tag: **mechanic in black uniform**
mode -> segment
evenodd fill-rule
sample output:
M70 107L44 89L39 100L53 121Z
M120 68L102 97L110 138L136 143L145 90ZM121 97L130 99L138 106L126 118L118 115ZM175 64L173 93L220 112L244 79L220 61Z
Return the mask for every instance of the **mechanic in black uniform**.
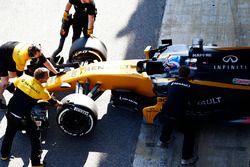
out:
M21 76L24 70L26 63L29 59L37 59L37 61L41 61L44 65L46 67L55 74L58 74L57 70L54 67L45 57L42 53L41 51L41 47L42 46L28 43L23 43L15 41L9 41L0 46L0 75L1 79L0 86L0 96L2 96L5 89L8 84L9 78L10 77L12 77ZM6 108L6 106L0 100L0 108Z
M58 47L51 56L55 63L56 56L60 53L63 48L64 43L69 31L70 24L72 24L73 28L73 32L72 43L76 40L81 37L81 33L82 31L85 37L90 36L93 34L94 24L97 11L95 4L93 0L69 0L69 1L66 5L62 21L63 22L60 33L61 36L59 45ZM69 12L73 4L75 11L75 12L73 16L73 20L71 21Z
M194 122L186 117L186 112L188 105L188 103L192 101L194 97L193 85L188 81L188 78L190 73L190 69L186 66L181 66L178 71L179 75L178 79L169 83L167 86L167 100L163 107L162 111L161 116L163 124L159 143L156 145L161 146L166 146L170 143L173 138L171 135L175 127L183 133L184 137L182 151L182 157L181 164L186 165L195 163L198 157L193 155L194 148L195 142L196 126Z
M61 107L62 103L59 101L51 97L48 91L42 85L42 83L46 83L49 77L49 70L43 67L41 67L36 69L34 73L34 77L28 76L29 75L24 75L16 79L8 88L9 92L14 92L12 97L9 102L8 106L8 110L6 114L7 120L7 126L1 149L2 160L8 160L10 157L10 153L13 140L15 135L17 131L23 128L25 129L30 138L31 144L31 160L32 166L42 166L44 165L40 162L42 150L41 147L40 135L40 131L35 122L31 117L31 110L34 105L36 105L38 100L46 100L51 104L57 107Z

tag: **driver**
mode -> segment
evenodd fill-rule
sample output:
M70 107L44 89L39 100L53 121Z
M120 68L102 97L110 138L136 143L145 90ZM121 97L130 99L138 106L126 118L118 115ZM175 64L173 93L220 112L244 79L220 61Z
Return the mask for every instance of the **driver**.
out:
M180 66L180 56L178 55L169 55L163 62L163 64L165 72L169 73L170 74L174 72L178 73L178 70Z
M1 79L0 86L0 96L2 96L4 91L8 84L9 78L10 77L12 77L21 76L24 70L26 63L29 59L33 59L40 60L43 64L46 67L52 72L55 74L59 73L50 62L45 57L42 53L40 43L39 45L24 43L19 42L15 41L9 41L0 46L0 75ZM6 105L2 103L2 100L0 100L0 108L5 109L6 109Z

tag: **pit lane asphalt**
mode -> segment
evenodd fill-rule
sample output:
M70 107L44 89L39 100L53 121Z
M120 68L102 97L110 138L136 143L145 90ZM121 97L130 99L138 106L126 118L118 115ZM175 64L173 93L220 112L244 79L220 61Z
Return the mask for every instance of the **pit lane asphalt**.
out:
M49 166L56 166L59 164L65 166L106 166L128 166L133 161L133 166L153 167L164 166L174 167L179 166L182 135L176 132L177 137L173 144L168 149L161 149L154 147L159 135L159 127L140 124L140 118L132 114L121 113L122 115L110 112L110 118L103 121L108 124L115 117L116 122L123 123L120 129L128 132L127 128L131 128L138 132L139 128L136 126L141 126L140 134L136 148L134 162L133 159L133 150L134 144L128 146L123 140L126 136L136 141L136 134L122 134L122 138L111 136L120 132L108 132L112 129L117 129L118 124L114 122L103 130L99 125L99 130L92 136L85 139L75 139L62 134L56 126L53 121L51 127L56 128L48 133L46 143L48 151L47 157ZM216 43L223 46L231 46L250 45L249 17L250 5L248 0L230 0L214 1L204 0L200 1L194 0L167 0L161 30L160 38L172 38L174 43L180 43L191 44L192 37L201 37L208 43ZM158 38L157 34L159 29L152 29L147 33L142 33L141 30L149 21L154 28L154 17L148 20L146 12L154 13L153 9L149 7L151 2L136 1L114 1L108 0L104 2L95 1L100 4L100 16L97 21L97 36L107 44L109 51L110 59L121 59L116 55L123 55L123 58L130 58L136 56L140 53L138 58L143 57L143 50L146 45L154 43ZM33 1L18 1L11 0L1 2L0 10L1 14L0 42L2 43L8 40L35 41L40 41L44 46L45 53L50 53L56 46L58 42L58 37L54 35L58 33L62 11L66 2L58 1L46 1L38 0L35 4L31 5ZM208 125L201 128L198 140L198 153L200 158L195 167L211 167L247 167L249 162L250 152L249 148L250 144L249 126L236 126L221 124L216 125ZM27 166L30 146L24 135L18 135L14 145L16 158L11 162L9 166ZM141 6L144 12L140 14L136 11L132 16L136 19L131 19L129 25L127 26L124 20L129 21L127 11L136 10L127 6L131 5L136 6ZM113 146L112 139L121 140L113 151L108 151L108 146ZM137 42L128 45L122 45L130 40ZM156 1L159 3L156 9L161 9L163 2ZM153 34L155 34L144 42L144 38ZM106 102L108 95L100 99ZM121 27L126 27L122 32L118 33ZM65 50L67 50L70 42L65 44ZM99 106L106 111L106 105ZM122 149L130 146L130 151ZM130 161L125 164L118 164L124 161ZM133 126L128 126L128 123L134 122ZM145 11L145 5L148 5L149 9ZM108 138L105 140L105 133L108 133ZM109 10L113 9L110 5L117 8L117 10ZM4 118L0 128L3 129ZM120 149L122 153L116 157ZM135 31L140 34L135 37ZM114 48L114 44L116 49L110 51L110 48ZM1 161L0 166L6 166ZM32 23L36 23L36 26L32 27ZM88 164L92 162L98 162L95 164ZM137 31L136 26L141 26ZM130 52L125 52L128 47ZM161 15L159 11L155 15ZM67 55L66 51L61 55ZM141 16L144 15L143 19L137 15ZM127 123L124 119L130 120ZM37 13L31 13L37 10ZM118 22L122 19L124 22ZM96 139L99 134L100 138ZM14 3L14 6L9 5ZM3 115L1 112L1 119Z

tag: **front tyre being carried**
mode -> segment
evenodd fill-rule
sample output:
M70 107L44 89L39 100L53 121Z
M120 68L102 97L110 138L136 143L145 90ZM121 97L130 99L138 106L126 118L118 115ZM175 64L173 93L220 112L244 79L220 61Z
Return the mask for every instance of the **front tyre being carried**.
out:
M69 135L74 136L83 136L88 134L95 128L97 121L97 107L94 101L90 98L85 95L81 94L71 94L62 99L62 102L66 104L58 113L57 116L57 121L58 125L63 132Z
M95 61L101 62L102 61L106 61L107 59L107 49L104 43L97 38L95 37L82 37L73 42L73 43L70 49L68 62L73 63L73 62L84 63L92 63Z

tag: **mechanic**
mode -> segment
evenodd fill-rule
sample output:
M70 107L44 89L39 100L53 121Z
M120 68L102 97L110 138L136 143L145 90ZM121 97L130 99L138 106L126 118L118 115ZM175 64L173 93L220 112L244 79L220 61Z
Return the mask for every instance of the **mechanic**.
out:
M70 24L72 24L73 28L73 32L72 43L80 37L82 31L84 33L82 34L86 37L92 36L93 32L95 19L97 12L96 5L95 7L95 2L92 0L69 0L69 1L66 5L62 20L62 25L60 33L61 36L58 48L55 50L51 57L53 58L55 63L56 61L56 56L60 53L63 48L64 43L69 31ZM71 17L69 13L70 10L73 4L75 11L75 12L73 16L73 20L71 22Z
M34 77L28 76L29 75L24 75L18 78L12 83L10 85L7 89L11 92L13 92L13 95L9 102L8 106L8 110L6 114L7 122L7 126L1 149L2 160L9 160L12 143L15 135L18 130L25 129L30 138L31 144L31 160L32 166L43 166L43 163L40 162L41 158L41 153L42 153L40 137L40 131L35 121L31 118L31 111L32 107L36 105L38 100L48 100L49 103L57 107L61 107L63 103L51 97L49 93L42 85L42 83L46 83L49 77L49 70L43 67L41 67L36 69L34 73Z
M180 66L179 71L178 69L179 74L179 78L176 80L169 83L167 87L167 100L163 107L161 115L162 125L163 125L161 130L160 141L156 144L159 146L166 147L174 138L172 135L173 130L175 127L183 133L184 137L182 151L182 156L181 165L187 165L195 163L199 157L193 155L194 148L195 142L196 126L194 122L186 117L186 112L189 102L192 102L195 96L194 93L193 86L188 80L189 75L191 70L186 66Z
M0 75L1 79L0 86L0 96L2 96L4 91L8 84L9 78L10 77L12 77L21 76L24 70L26 63L29 59L33 59L42 62L44 66L48 68L49 70L55 74L59 73L54 67L51 63L51 62L47 60L41 51L41 47L42 46L33 44L17 42L18 41L9 41L0 46ZM5 109L7 105L4 105L1 99L0 104L0 108Z

